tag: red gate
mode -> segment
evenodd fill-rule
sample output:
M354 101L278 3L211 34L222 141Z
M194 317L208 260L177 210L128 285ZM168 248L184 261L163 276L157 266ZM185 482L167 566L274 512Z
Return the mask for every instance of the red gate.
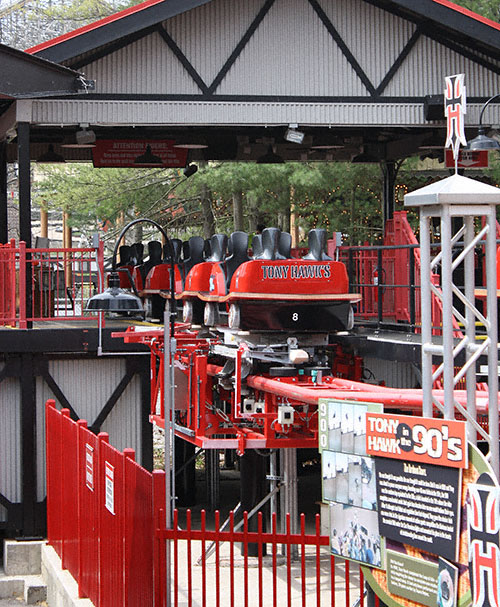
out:
M263 530L262 515L258 519L258 531L249 531L246 513L239 529L231 512L227 530L221 527L218 511L212 524L208 526L206 513L202 511L199 526L193 524L193 514L188 510L183 521L179 512L175 510L173 528L166 529L163 520L165 501L165 475L163 471L148 472L134 461L134 450L117 451L109 444L105 432L97 437L88 430L85 421L72 421L67 410L57 411L54 400L48 400L46 408L47 463L47 510L48 540L78 584L80 597L89 597L96 607L164 607L197 606L232 607L238 603L248 607L268 605L336 606L363 605L363 574L358 565L351 573L349 561L330 555L328 535L321 535L320 516L316 515L313 530L306 529L306 518L301 514L299 533L291 533L289 515L283 531L278 530L274 514L269 533ZM172 602L166 601L167 550L170 550ZM249 545L257 546L258 556L249 556Z

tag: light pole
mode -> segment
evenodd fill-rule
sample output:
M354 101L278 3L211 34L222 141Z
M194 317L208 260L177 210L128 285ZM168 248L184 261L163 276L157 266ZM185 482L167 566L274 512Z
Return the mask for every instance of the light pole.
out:
M162 227L156 221L146 218L140 218L131 222L123 228L115 244L112 261L112 270L110 274L109 286L105 291L90 298L87 303L87 310L96 311L101 315L103 311L143 311L142 303L139 297L120 288L117 266L117 254L119 245L128 230L135 225L142 222L150 223L160 231L168 247L170 260L170 299L164 310L164 389L163 400L165 422L164 435L166 494L165 498L166 514L166 528L171 530L173 517L173 506L175 498L175 398L174 373L174 358L176 349L175 330L175 321L177 310L175 295L175 273L174 252L171 241ZM167 539L166 552L166 589L167 597L171 596L171 543Z

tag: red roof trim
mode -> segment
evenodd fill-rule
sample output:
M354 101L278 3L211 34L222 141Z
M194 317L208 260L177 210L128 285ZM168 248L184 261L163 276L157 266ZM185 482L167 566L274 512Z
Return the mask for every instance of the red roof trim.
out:
M24 51L30 54L35 54L45 49L49 48L67 40L77 37L80 35L101 27L141 11L164 1L165 0L146 0L146 1L132 7L123 10L85 26L79 28L60 36L39 44Z
M449 0L433 0L434 3L444 6L471 18L486 25L494 28L500 31L500 23L494 21L480 15L464 7L458 5L454 3Z
M55 38L26 49L26 53L34 54L85 33L99 28L113 22L117 21L128 16L139 12L166 0L146 0L146 1L134 6L77 29ZM462 14L488 26L500 31L500 24L454 3L449 0L431 0L436 4L438 4Z

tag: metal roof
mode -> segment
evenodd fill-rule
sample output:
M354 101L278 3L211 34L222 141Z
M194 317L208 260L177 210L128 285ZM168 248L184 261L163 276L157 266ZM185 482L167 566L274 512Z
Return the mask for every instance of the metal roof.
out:
M113 43L126 36L132 36L167 19L208 3L214 0L147 0L140 4L53 39L30 48L26 51L60 63L70 61L79 55ZM414 21L424 23L426 27L464 42L468 41L485 51L493 51L497 57L500 53L500 24L446 0L374 0L367 0L369 3ZM272 4L274 0L268 0L267 4Z
M396 160L410 155L437 154L445 139L443 105L444 75L465 72L468 91L467 125L475 125L483 102L500 90L500 25L445 0L234 0L148 0L136 6L29 49L32 53L80 70L97 85L85 95L18 102L16 119L31 122L32 158L45 151L39 146L70 144L81 124L90 124L99 139L141 138L172 139L179 143L200 144L199 149L190 151L191 160L226 160L255 161L272 145L285 160ZM306 134L302 145L286 142L283 134L290 124L297 124ZM90 150L63 150L66 160L91 160ZM500 123L500 105L492 104L488 109L490 124ZM13 147L8 149L9 159L15 152Z
M53 96L74 93L83 88L81 74L69 68L40 57L0 44L0 62L1 66L0 79L0 97L12 99Z

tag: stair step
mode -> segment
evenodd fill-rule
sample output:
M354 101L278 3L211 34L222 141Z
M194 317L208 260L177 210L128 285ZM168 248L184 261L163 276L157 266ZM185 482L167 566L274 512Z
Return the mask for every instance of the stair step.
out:
M30 605L34 605L46 600L47 596L47 587L41 575L24 575L20 576L12 575L6 575L3 569L0 569L0 599L15 598L23 598L26 604Z

